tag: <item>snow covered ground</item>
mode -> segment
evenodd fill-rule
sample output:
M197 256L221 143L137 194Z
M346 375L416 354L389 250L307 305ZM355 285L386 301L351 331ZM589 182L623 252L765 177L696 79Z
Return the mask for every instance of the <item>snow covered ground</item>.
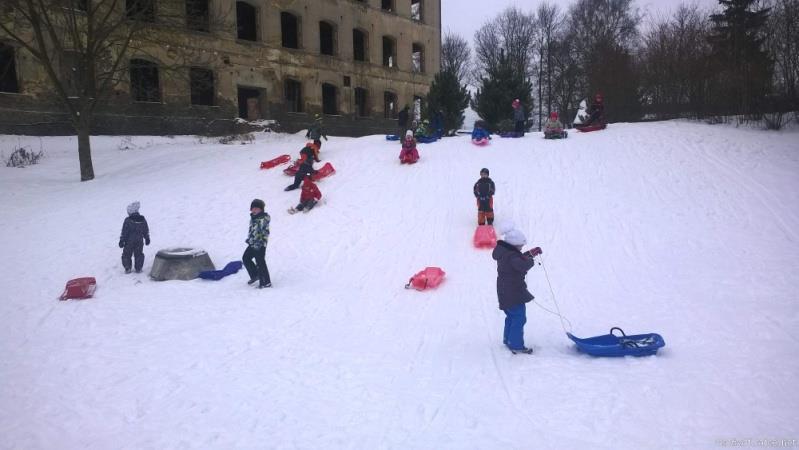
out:
M300 193L281 190L291 181L279 169L260 171L259 162L284 153L296 154L304 141L300 135L259 135L253 145L200 144L195 137L133 137L123 152L120 137L93 138L96 181L79 183L75 138L0 137L3 152L20 143L46 150L42 164L24 169L0 168L0 449L454 448L621 449L716 448L741 439L799 439L799 305L799 133L759 131L676 121L644 124L612 124L606 131L572 135L565 141L544 141L537 133L521 139L496 139L486 148L472 147L466 135L420 146L421 161L413 167L398 165L399 146L380 137L332 138L322 146L322 159L333 163L338 174L319 183L325 202L308 214L287 215ZM503 314L496 308L495 265L488 252L470 246L477 216L471 189L481 167L488 167L497 185L497 218L513 221L543 253L545 265L532 269L526 281L543 307L554 308L544 266L560 307L578 337L598 335L617 325L629 333L659 332L668 344L656 357L605 359L578 354L555 317L529 303L525 338L536 354L513 356L501 345ZM250 202L254 196L265 199L272 223L267 259L275 288L260 291L247 285L244 271L220 281L150 282L145 274L123 275L117 244L126 204L138 199L152 231L145 272L158 248L189 245L205 247L218 267L242 256ZM428 265L443 267L448 279L436 291L418 292L402 288L412 274ZM67 279L94 275L99 282L95 299L57 302Z

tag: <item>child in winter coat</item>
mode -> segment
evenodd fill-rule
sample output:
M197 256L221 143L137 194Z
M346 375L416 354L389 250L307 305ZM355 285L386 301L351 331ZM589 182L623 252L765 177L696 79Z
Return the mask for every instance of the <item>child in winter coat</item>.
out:
M588 121L582 124L582 126L586 126L598 122L602 123L604 120L604 102L602 94L597 93L595 97L594 101L589 109L589 116Z
M402 149L399 158L402 164L412 164L418 161L419 157L418 151L416 147L416 141L411 130L407 130L404 139L402 143Z
M563 129L563 124L559 120L558 113L554 111L550 113L549 119L545 122L544 127L544 131L545 137L551 138L556 137L566 137L566 133Z
M306 175L303 181L301 190L300 201L297 206L289 209L288 213L293 214L298 211L309 212L317 203L321 199L322 195L316 184L312 180L311 175Z
M511 229L504 234L504 239L498 241L492 255L493 259L497 261L497 292L499 307L506 315L503 334L503 343L514 353L532 353L532 349L524 346L523 328L526 321L526 303L535 298L527 289L525 278L526 274L535 264L534 257L543 253L541 248L537 247L524 253L520 250L527 243L524 234L517 230Z
M306 134L306 138L312 139L317 148L317 155L320 150L322 145L321 138L323 137L327 142L328 138L323 131L322 118L319 114L316 113L314 123L311 124Z
M309 142L300 152L300 158L298 162L299 166L293 183L284 189L286 191L290 191L298 188L307 173L312 175L317 172L313 168L314 161L318 161L318 148L315 143Z
M480 170L480 177L473 187L474 194L477 200L478 214L478 225L485 225L487 220L487 225L493 225L494 216L493 207L493 196L495 192L495 185L489 176L489 171L486 167Z
M482 121L476 121L471 137L473 141L479 141L485 139L491 139L490 134L485 129L483 125Z
M515 99L512 103L513 111L513 119L515 127L514 130L516 134L520 136L524 136L525 126L525 117L524 110L519 99Z
M251 202L250 215L250 221L248 235L246 242L248 245L242 257L243 263L250 277L248 284L252 285L259 280L258 288L268 288L272 286L268 269L265 260L265 250L268 242L270 218L269 214L264 211L265 205L264 200L255 199Z
M135 269L136 273L141 273L144 262L143 245L150 245L149 227L145 217L139 214L140 203L136 201L127 206L128 217L124 220L120 237L119 246L123 251L121 259L126 274L131 272L131 257L133 256L135 263Z

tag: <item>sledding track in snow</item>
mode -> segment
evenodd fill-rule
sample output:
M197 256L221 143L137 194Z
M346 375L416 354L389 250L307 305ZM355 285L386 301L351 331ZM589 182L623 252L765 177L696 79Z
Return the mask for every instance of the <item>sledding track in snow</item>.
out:
M0 448L151 448L537 448L570 449L711 448L722 438L796 438L799 317L795 299L799 261L799 135L795 132L773 133L681 122L614 124L601 133L572 133L566 141L545 141L537 133L522 139L494 139L489 147L475 148L465 136L419 146L421 161L412 167L398 164L399 146L380 137L332 138L322 147L322 159L333 163L338 174L319 183L325 202L308 214L287 215L300 193L281 191L291 181L278 170L258 171L259 162L284 153L296 154L304 140L298 135L260 136L254 146L199 144L192 138L133 138L142 148L119 152L119 137L94 137L96 181L77 184L73 138L42 138L48 156L42 165L22 170L0 168L0 249L0 285L5 296L0 304ZM616 324L631 333L655 331L664 335L668 346L655 358L597 359L576 353L556 318L529 304L526 342L535 348L534 356L513 356L501 346L502 313L496 308L495 267L488 251L470 247L477 215L471 190L481 167L488 167L497 185L497 220L511 220L545 251L544 260L562 312L571 320L576 336L600 335ZM218 266L241 256L247 223L247 208L252 197L264 198L273 221L267 257L275 288L263 292L247 287L242 273L218 282L149 282L144 275L123 276L116 244L126 203L139 199L154 235L145 270L157 248L184 244L204 246ZM65 280L84 274L98 277L97 299L56 303ZM412 274L428 265L443 267L448 278L436 291L420 293L402 288ZM528 274L528 285L542 307L555 308L540 265ZM1 137L0 144L17 144L17 137ZM19 138L37 148L39 138Z

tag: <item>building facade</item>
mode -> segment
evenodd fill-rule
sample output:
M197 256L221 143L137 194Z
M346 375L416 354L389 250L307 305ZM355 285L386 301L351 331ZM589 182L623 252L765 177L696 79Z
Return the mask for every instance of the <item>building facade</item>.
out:
M143 53L130 52L128 79L118 84L109 104L98 113L93 132L101 134L141 134L226 133L235 128L236 119L276 121L282 130L295 131L306 127L316 114L321 114L330 133L355 136L396 130L396 114L403 106L421 102L440 64L441 34L441 0L151 0L153 22L157 23L159 11L178 11L185 16L185 31L179 31L182 43L197 60L177 70L181 76L171 76L163 67L174 65L168 48ZM31 55L0 38L0 133L51 134L71 133L71 129L53 99L45 73ZM224 18L218 28L209 24L217 17Z

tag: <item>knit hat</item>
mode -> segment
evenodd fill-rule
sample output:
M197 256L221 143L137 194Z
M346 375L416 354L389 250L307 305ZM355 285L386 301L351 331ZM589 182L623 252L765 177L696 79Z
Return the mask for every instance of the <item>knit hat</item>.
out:
M131 215L139 212L140 204L140 202L136 201L127 206L127 211L128 215Z
M481 176L484 172L487 175L489 175L489 169L485 168L482 168L480 171Z
M519 99L514 99L512 103L512 105L514 108L520 106L520 104L521 104Z
M558 118L558 113L554 111L550 113L550 118L554 120L557 120Z
M413 137L413 132L411 130L407 130L405 134L405 136L406 138Z
M504 234L504 241L514 246L521 246L525 245L527 241L526 238L522 232L516 229L511 229Z
M254 199L251 203L251 205L250 209L255 208L259 208L262 210L266 209L265 208L265 204L263 200L258 199Z

